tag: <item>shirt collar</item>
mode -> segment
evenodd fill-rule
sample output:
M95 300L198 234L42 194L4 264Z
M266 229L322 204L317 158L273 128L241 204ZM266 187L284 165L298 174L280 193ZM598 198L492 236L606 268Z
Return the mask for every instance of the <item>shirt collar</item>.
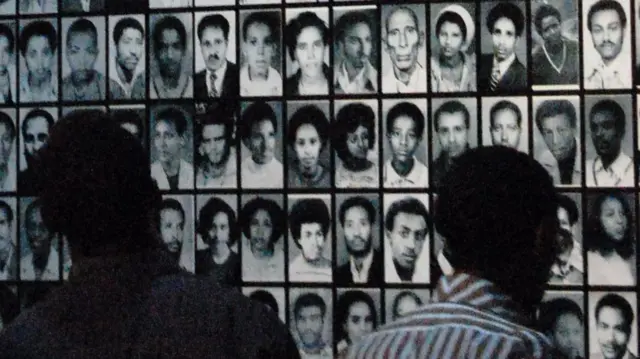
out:
M515 53L512 53L509 57L504 60L500 62L497 61L495 57L494 58L494 67L497 63L497 65L500 71L500 76L503 76L512 64L516 59L516 57Z
M492 313L515 323L523 325L528 322L527 317L521 307L509 296L494 284L487 280L468 273L457 272L452 275L446 276L443 275L438 282L436 290L434 294L434 302L450 302L463 304L472 306L480 310Z
M373 250L371 250L364 259L362 263L362 267L360 271L357 270L353 257L350 257L349 261L350 263L350 269L354 279L358 277L362 279L366 282L368 274L372 264L373 258Z
M624 178L626 172L632 161L630 157L625 154L621 151L616 159L612 162L607 170L604 169L602 161L599 156L595 161L594 168L594 174L601 172L606 172L610 171L619 178Z
M350 81L346 67L346 63L344 60L341 64L338 71L336 71L336 82L342 90L347 90L352 87L355 87L355 91L358 92L365 90L369 83L375 90L375 84L378 80L372 78L373 74L375 73L368 59L363 67L356 76L353 81Z
M609 71L615 73L617 73L619 70L624 71L627 69L631 68L630 60L629 56L625 56L622 50L615 59L607 65L604 62L601 57L600 57L594 70L597 71Z
M392 165L392 159L390 159L386 162L385 167L388 182L393 182L401 180L408 182L412 184L417 184L421 180L420 175L419 166L422 165L415 156L413 158L414 164L410 172L404 177L399 175L395 170Z

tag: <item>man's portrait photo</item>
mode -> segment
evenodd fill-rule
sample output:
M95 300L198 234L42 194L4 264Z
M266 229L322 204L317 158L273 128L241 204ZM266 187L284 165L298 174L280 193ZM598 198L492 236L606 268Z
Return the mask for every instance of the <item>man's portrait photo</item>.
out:
M21 240L20 247L21 258L20 263L20 280L27 281L56 281L60 280L60 260L58 244L59 240L53 232L49 230L43 221L41 212L42 206L41 202L37 198L29 197L20 198L21 220L20 236Z
M336 233L336 268L334 284L341 286L363 285L374 286L380 286L383 282L384 265L381 247L380 229L382 224L380 213L381 204L378 196L370 194L336 194Z
M606 96L588 96L584 98L585 118L585 162L586 186L591 187L633 187L636 182L634 176L635 162L633 158L635 152L633 146L633 129L631 95L608 95Z
M193 201L193 197L189 195L164 195L159 211L159 226L158 230L165 246L175 263L181 267L193 273L194 271L195 255Z
M62 101L68 102L99 101L106 99L106 69L105 40L106 30L104 17L91 17L87 18L62 18L62 44L63 48L62 77Z
M282 20L280 11L268 10L248 10L240 12L239 19L241 56L239 61L240 65L239 76L240 96L246 97L261 96L282 96L283 91L282 64L283 49L281 35Z
M127 15L123 16L110 16L109 23L109 100L144 100L146 96L146 77L147 59L145 47L146 40L145 17L141 15Z
M16 58L17 45L16 21L0 21L0 105L15 105L17 101L17 85ZM0 4L0 14L1 12L1 6Z
M20 53L19 70L20 75L19 88L19 99L20 103L39 102L58 102L58 38L57 19L21 19L20 24L20 32L18 43Z
M409 195L396 193L392 194L385 194L383 198L383 205L384 221L383 219L385 283L405 283L422 284L430 282L430 248L429 241L433 228L432 216L429 211L429 199L428 194L413 194Z
M589 358L598 359L638 359L638 345L637 322L638 318L637 303L637 294L633 292L589 292Z
M533 156L550 174L555 186L582 186L582 150L580 144L580 100L578 96L566 96L562 97L532 97L533 119Z
M554 347L552 354L552 358L581 359L585 359L584 351L585 347L585 322L587 314L584 310L584 294L580 291L547 291L545 294L536 316L535 326L538 331L546 335L550 340Z
M138 105L113 105L109 107L109 112L113 114L120 127L126 130L139 140L145 149L148 142L147 135L147 123L143 119L147 119L147 113L145 105L140 104Z
M333 359L333 342L332 337L333 307L331 290L328 288L289 288L289 321L290 329L298 348L301 359Z
M19 256L17 242L17 203L16 198L2 197L0 200L0 281L14 281L18 280L18 266ZM3 304L5 303L0 303L0 310L4 309Z
M388 323L403 318L423 305L429 303L431 299L431 294L429 289L385 289L385 311L386 315L385 322Z
M333 32L333 56L334 60L333 73L333 86L335 94L373 94L378 92L379 46L379 25L377 19L375 6L357 6L334 7L333 12L334 23Z
M333 326L334 332L333 339L336 349L336 358L341 359L347 359L349 351L352 346L360 341L363 337L377 329L382 324L381 297L379 289L338 289L337 294L334 311L335 313Z
M584 37L583 42L584 64L584 86L585 90L620 89L628 89L632 87L633 76L630 76L632 67L631 50L631 22L632 18L630 10L630 0L586 0L582 3L583 13L583 31Z
M384 188L424 188L429 187L428 155L429 147L428 141L427 110L427 102L423 99L408 99L404 100L386 99L382 104L383 127L382 125L383 184Z
M527 58L527 22L525 18L526 6L525 1L482 1L480 7L481 18L480 35L480 47L481 55L478 66L478 90L483 92L498 93L521 93L526 91L528 87Z
M578 0L548 0L531 2L531 34L532 42L530 51L532 59L530 69L532 90L579 90L580 58L580 41L579 34L580 28L578 14ZM590 36L585 32L586 37Z
M163 13L149 15L149 42L150 55L149 68L149 94L151 99L163 99L192 98L194 89L192 76L193 72L192 63L193 50L192 43L192 13L176 13L172 14Z
M34 168L38 150L47 142L49 135L49 131L58 117L58 109L53 107L47 108L20 108L20 125L19 125L21 137L19 143L20 144L19 153L20 157L18 162L20 166L17 178L18 192L24 195L34 194L37 178L37 170Z
M18 129L16 125L17 119L17 111L12 108L4 108L0 110L0 192L15 192L17 181L17 153L16 149Z
M582 285L584 282L585 274L583 262L583 230L582 197L580 193L565 192L558 195L558 205L557 216L560 228L556 238L558 241L558 250L556 258L551 268L551 276L549 280L549 284L554 285Z
M150 125L150 141L153 148L150 152L151 160L151 175L161 191L174 190L193 189L194 181L192 131L191 109L186 105L172 104L174 105L158 105L151 108Z
M476 50L477 42L475 36L476 32L475 17L476 5L471 3L450 4L442 3L435 3L430 5L432 30L431 35L430 79L431 91L435 93L454 92L469 92L477 90L476 61Z
M425 6L420 4L405 4L403 5L386 5L381 7L381 33L382 61L381 70L382 92L386 94L403 93L426 93L428 80L426 62L427 58L426 51L426 40L425 36L426 24L425 16L426 12Z
M236 58L236 35L237 31L235 14L232 10L214 13L195 13L195 20L196 28L194 43L199 49L199 55L197 49L195 54L194 96L200 99L208 98L235 97L239 96L238 68Z
M239 215L239 225L242 235L241 251L242 257L242 278L244 282L285 282L284 270L285 262L284 243L287 230L285 217L288 213L283 206L284 199L282 195L276 195L266 194L257 196L243 194L241 198L241 209Z
M529 153L529 134L528 97L482 97L482 145L489 146L501 145L513 148L525 153Z

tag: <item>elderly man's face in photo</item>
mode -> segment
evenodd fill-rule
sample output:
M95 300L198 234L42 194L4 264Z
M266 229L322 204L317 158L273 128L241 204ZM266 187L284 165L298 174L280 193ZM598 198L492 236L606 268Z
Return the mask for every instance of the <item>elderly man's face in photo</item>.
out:
M519 38L516 34L516 30L515 25L512 20L505 17L501 17L493 25L492 35L493 51L495 57L500 61L506 60L508 58L514 53L516 43Z
M543 18L541 22L541 36L546 44L548 44L553 47L559 46L562 42L562 30L561 23L560 19L555 16L551 15Z
M372 229L371 222L367 212L362 206L354 206L346 210L344 216L344 233L346 246L349 253L356 257L362 257L366 255L371 251L372 243L372 239L371 235Z
M618 12L612 9L608 9L606 10L598 11L591 17L591 34L594 47L598 52L604 61L612 61L618 56L622 48L624 40L624 28L622 25Z
M251 129L250 140L250 150L252 154L252 159L259 164L265 164L270 163L274 156L276 141L276 132L273 124L269 119L265 119L254 124Z
M558 350L568 358L575 358L579 356L583 356L584 347L583 338L583 324L577 316L571 313L564 313L557 318L553 329L552 338L554 343Z
M209 71L215 71L221 68L224 64L226 60L227 44L228 46L227 40L222 29L218 27L208 26L202 32L200 42L200 47L202 56L205 61L205 65Z
M324 321L321 308L317 306L310 306L301 308L295 319L296 326L301 342L307 346L311 346L320 342L321 340L322 332Z
M592 115L590 121L590 127L593 144L599 156L604 156L609 157L616 156L621 151L621 142L625 133L619 129L617 125L617 120L611 111L600 111Z
M576 145L575 138L576 130L572 125L571 121L567 115L563 114L560 114L542 119L541 124L541 130L543 138L547 146L555 158L560 161L568 159L571 155Z
M11 155L13 148L14 139L14 135L11 128L9 128L5 123L0 123L0 166L8 165L10 155Z
M630 335L625 327L626 321L623 317L623 313L619 309L605 306L601 310L596 319L597 324L596 331L597 339L602 353L605 359L619 359L623 357L627 350L627 345L630 339Z
M54 61L54 53L46 36L33 36L27 41L27 45L25 55L25 63L30 77L34 80L43 80L50 74Z
M66 55L71 72L72 78L76 81L88 81L92 78L94 71L94 67L98 54L97 39L94 34L87 32L76 32L74 33L70 33L67 43Z
M9 39L5 36L0 36L0 75L5 75L7 72L13 58L13 48L10 47Z
M271 30L267 24L255 22L248 26L243 48L243 53L250 69L259 73L266 73L270 66L272 58L275 52L275 44Z
M346 60L356 69L362 69L367 64L372 52L372 33L368 24L360 22L362 23L357 23L348 27L345 32L343 42L343 54Z
M296 132L295 144L293 145L296 156L300 164L301 170L306 173L314 173L319 160L320 153L322 148L322 142L319 134L315 126L307 123L300 126Z
M181 38L179 33L176 29L170 28L162 31L160 42L159 51L157 55L158 57L159 68L161 72L167 76L178 77L182 70L182 61L185 54L185 49L182 44Z
M403 268L409 270L413 270L417 260L421 253L426 240L427 232L427 224L425 218L417 214L400 212L396 216L391 231L386 231L391 245L392 255L395 262Z
M412 69L417 62L418 56L418 51L421 44L421 33L413 16L408 10L401 9L393 12L388 19L387 26L386 49L395 68L401 71L406 71Z
M389 142L392 150L393 158L405 163L412 158L419 143L422 135L416 132L416 128L415 121L410 116L402 115L393 120L392 132L388 134L389 138Z
M178 253L181 249L184 237L184 219L181 212L175 209L170 208L166 208L160 211L160 230L162 238L168 250L173 253Z
M49 132L49 126L47 120L43 117L35 117L28 120L28 121L22 125L25 126L24 144L25 148L25 156L29 159L33 158L36 154L48 140Z
M265 250L269 248L273 231L273 222L269 212L263 209L260 209L256 211L251 219L249 231L250 236L249 240L254 247L260 250Z
M41 215L41 211L40 207L33 207L31 211L26 215L25 224L25 228L28 242L32 252L35 254L40 254L45 252L48 250L51 241L50 232L44 223Z
M144 47L144 36L138 29L132 28L125 28L119 40L116 45L116 61L121 67L131 72L135 71L143 55Z
M468 129L465 120L465 115L461 112L447 113L442 111L437 122L437 134L442 151L452 157L456 157L462 154L466 150L468 143Z
M166 163L173 161L179 156L180 150L184 143L184 139L178 133L173 122L168 120L161 120L156 123L155 130L154 141L159 161Z
M322 72L324 56L325 44L320 29L314 26L308 26L303 28L297 38L297 44L294 52L295 58L301 68L302 74L308 77L316 77Z
M205 125L202 129L201 153L206 156L210 163L217 166L222 164L227 158L229 148L227 141L225 126L221 124L214 124L212 125Z
M0 209L0 252L3 252L9 249L12 245L12 224L9 220L8 214L5 209Z
M303 257L308 261L314 261L322 257L326 239L326 235L323 231L322 225L319 223L302 223L300 229L300 235L299 242Z
M521 128L518 122L518 118L516 113L509 109L504 109L495 113L495 114L492 120L491 129L491 133L492 143L495 145L502 145L517 149L519 145L521 133Z
M361 159L366 159L368 154L369 148L369 132L365 126L359 125L354 132L347 133L347 147L348 151L354 158Z

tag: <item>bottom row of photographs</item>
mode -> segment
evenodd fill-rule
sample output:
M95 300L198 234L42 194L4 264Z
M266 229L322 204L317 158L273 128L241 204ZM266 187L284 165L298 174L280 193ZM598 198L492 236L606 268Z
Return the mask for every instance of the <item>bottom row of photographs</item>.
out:
M342 358L353 343L386 323L392 322L419 310L421 306L431 301L431 289L336 288L335 296L331 287L263 287L242 287L241 292L250 299L261 303L276 313L283 323L287 323L303 357L324 358ZM547 291L536 314L535 326L537 330L547 335L559 352L567 358L636 358L638 351L637 293L633 292L589 292L585 306L584 293L580 291ZM52 289L59 285L55 283L25 283L18 285L0 284L0 308L1 312L0 331L22 311L47 298Z

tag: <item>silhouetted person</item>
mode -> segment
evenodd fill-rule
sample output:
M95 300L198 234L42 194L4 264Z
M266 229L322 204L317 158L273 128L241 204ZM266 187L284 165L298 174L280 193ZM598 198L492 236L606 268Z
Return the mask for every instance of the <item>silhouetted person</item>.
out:
M43 175L37 186L37 192L42 204L42 217L48 229L67 238L73 264L68 283L51 291L47 298L19 316L0 334L0 358L69 358L73 357L110 358L299 358L293 339L275 313L243 296L239 291L223 288L212 279L198 278L179 267L164 245L158 231L158 210L163 200L149 173L149 160L138 140L100 110L74 111L52 127L48 145L39 152L37 166Z
M456 159L443 179L433 211L436 230L446 239L449 259L455 273L440 278L431 302L404 316L402 321L383 326L377 332L364 337L354 347L349 358L402 358L389 353L417 352L420 358L456 359L461 358L550 358L552 344L545 335L531 329L533 314L542 299L556 253L555 245L558 226L557 211L557 195L547 171L531 157L505 146L492 146L467 151ZM406 338L421 337L420 344ZM460 343L482 343L482 345L465 345Z

